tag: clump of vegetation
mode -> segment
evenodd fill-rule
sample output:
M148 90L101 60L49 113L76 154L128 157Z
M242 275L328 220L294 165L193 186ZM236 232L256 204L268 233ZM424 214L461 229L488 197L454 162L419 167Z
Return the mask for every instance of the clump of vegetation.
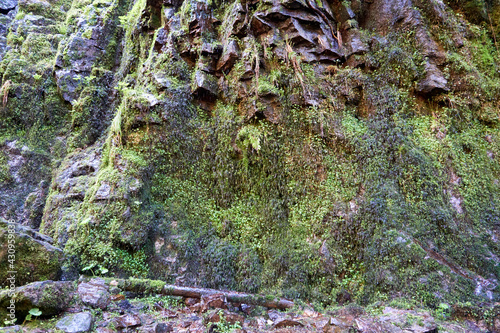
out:
M12 180L12 176L10 172L10 168L8 164L8 161L7 156L2 150L0 153L0 183L7 183L11 181Z
M236 322L232 324L227 321L222 310L220 310L218 314L220 318L220 321L216 323L216 328L215 326L214 332L223 333L230 333L242 328L241 324L240 322Z

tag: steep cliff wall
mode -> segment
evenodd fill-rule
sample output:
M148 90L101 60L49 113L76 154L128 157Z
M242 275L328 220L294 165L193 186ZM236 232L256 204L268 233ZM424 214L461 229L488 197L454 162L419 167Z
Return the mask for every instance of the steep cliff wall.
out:
M499 122L500 98L499 35L500 5L498 1L384 0L260 0L223 1L169 0L77 0L71 1L23 0L2 11L2 99L0 131L0 216L34 227L53 238L66 254L65 279L84 271L107 275L152 277L178 283L251 291L280 291L285 297L300 297L328 304L353 300L364 303L403 296L427 305L475 300L498 301L500 266L500 143Z

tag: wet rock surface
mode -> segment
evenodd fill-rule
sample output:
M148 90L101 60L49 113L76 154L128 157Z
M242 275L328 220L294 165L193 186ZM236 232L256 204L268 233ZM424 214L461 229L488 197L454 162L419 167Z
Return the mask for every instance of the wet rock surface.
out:
M445 79L443 74L435 65L428 63L426 66L426 75L424 79L418 83L418 91L425 94L437 93L446 91L450 91L447 85L447 80Z
M2 0L0 3L0 59L2 59L4 54L8 50L7 41L7 34L11 23L16 13L16 8L18 4L18 0Z

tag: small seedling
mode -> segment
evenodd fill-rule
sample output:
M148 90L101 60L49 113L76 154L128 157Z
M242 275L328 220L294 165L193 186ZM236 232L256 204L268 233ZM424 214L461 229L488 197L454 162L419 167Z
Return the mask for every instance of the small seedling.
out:
M436 317L437 315L438 319L445 320L449 317L450 313L450 307L448 304L444 303L440 303L437 309L436 310Z
M25 319L23 323L23 326L26 322L27 321L31 321L32 319L32 317L38 317L43 313L37 308L33 308L29 310L29 314L25 317Z
M17 320L17 318L13 318L15 319L7 320L8 319L4 320L4 322L5 326L9 326L14 325Z
M96 268L96 264L93 263L83 268L82 271L90 271L92 274L92 276L96 276L96 273L102 275L103 275L109 272L110 271L106 268L98 264ZM94 270L95 268L95 272Z

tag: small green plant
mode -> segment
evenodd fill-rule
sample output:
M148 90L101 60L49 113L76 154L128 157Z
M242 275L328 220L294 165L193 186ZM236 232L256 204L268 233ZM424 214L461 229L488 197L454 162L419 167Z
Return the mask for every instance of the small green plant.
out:
M436 317L441 320L446 320L450 315L450 307L448 304L444 303L440 303L436 310Z
M24 37L20 35L16 34L11 31L11 32L8 33L7 37L7 41L12 43L15 44L21 45L24 41Z
M94 277L95 275L96 277L96 273L100 275L104 275L104 274L108 273L109 270L106 268L100 265L96 265L95 263L91 263L91 264L83 268L82 271L90 271Z
M147 276L148 268L146 261L146 255L143 249L132 254L131 254L124 250L120 249L116 249L116 253L117 257L121 263L120 262L120 267L126 271L132 276L139 278L144 278Z
M42 311L40 309L36 308L32 308L31 310L30 308L28 315L26 316L24 321L23 324L23 326L26 321L31 321L33 317L39 317L42 313Z
M64 24L61 24L57 25L58 32L63 35L66 35L68 31L68 27Z
M351 20L347 20L347 24L348 24L350 28L358 28L359 26L359 22L358 24L357 20L353 19L349 19Z
M26 13L25 12L20 10L20 12L19 10L15 17L15 20L21 20L25 17Z
M38 74L34 74L33 77L35 81L39 81L42 77L42 75Z
M17 320L17 318L13 318L15 319L7 320L8 319L4 320L4 324L5 326L9 326L14 325Z
M487 325L492 326L493 326L497 312L496 313L495 308L491 308L484 311L483 317Z
M183 298L181 297L172 296L164 295L155 295L157 296L152 296L144 298L141 300L146 304L151 304L149 305L159 304L164 308L172 309L173 308L179 308L183 306L184 306Z
M92 35L92 30L86 30L82 35L83 38L90 39Z
M129 88L128 87L128 83L123 81L121 81L113 88L116 90L121 93L124 93L131 89Z
M238 144L241 149L246 149L249 145L258 152L261 147L261 133L258 127L254 126L246 126L241 129L237 134Z
M219 314L220 320L217 324L217 328L213 331L215 332L224 333L228 333L233 332L238 329L241 329L242 327L239 321L232 324L227 321L222 310L220 310L218 314Z

